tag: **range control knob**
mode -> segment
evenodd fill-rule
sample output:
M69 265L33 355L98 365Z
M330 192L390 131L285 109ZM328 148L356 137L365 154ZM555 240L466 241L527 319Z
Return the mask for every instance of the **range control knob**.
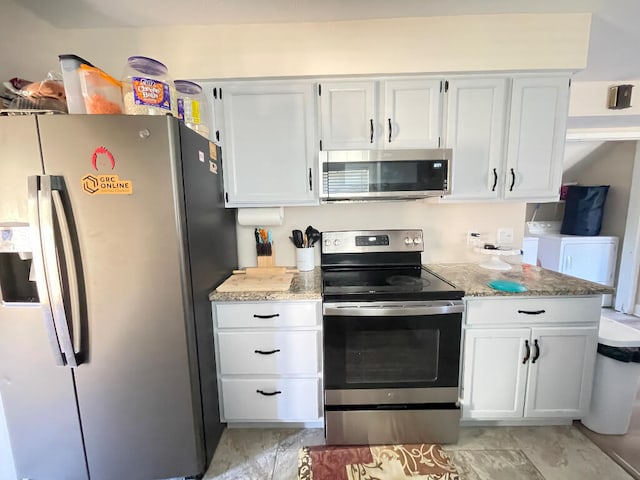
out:
M333 243L335 247L336 246L338 246L342 243L341 242L339 239L335 239Z
M325 239L324 241L324 245L326 246L330 246L331 245L331 241L329 239Z
M413 239L413 243L416 245L420 245L422 242L422 238L420 237L416 237Z
M411 238L409 237L405 237L404 241L405 245L410 245L412 242Z

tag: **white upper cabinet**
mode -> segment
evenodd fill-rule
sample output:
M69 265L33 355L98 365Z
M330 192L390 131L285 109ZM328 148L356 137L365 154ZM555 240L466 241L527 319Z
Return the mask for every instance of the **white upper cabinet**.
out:
M446 123L445 146L453 149L452 194L444 200L487 200L508 199L532 201L553 201L558 199L562 173L562 165L569 92L567 76L502 78L477 77L450 78L446 99Z
M513 79L511 99L511 109L508 128L508 139L506 155L506 173L504 187L504 198L540 201L553 201L558 199L561 182L569 93L569 81L567 77L531 77Z
M318 204L316 170L317 156L315 93L315 83L308 81L244 81L215 84L217 94L213 101L216 135L222 147L223 173L227 207L299 205Z
M366 149L374 148L377 142L378 124L376 102L376 81L350 81L348 82L321 82L320 87L321 123L322 135L321 133L322 149L327 150Z
M382 82L384 90L384 114L382 120L385 127L379 130L383 133L382 141L386 149L438 148L440 143L442 106L441 79L414 79L388 80Z
M322 150L438 148L441 132L442 95L441 90L442 81L438 79L420 77L414 78L371 80L353 80L322 82L320 90L321 124Z
M476 200L500 198L502 188L505 130L506 123L508 78L455 78L448 80L445 146L453 150L452 171L452 192L449 198L459 200L469 199Z

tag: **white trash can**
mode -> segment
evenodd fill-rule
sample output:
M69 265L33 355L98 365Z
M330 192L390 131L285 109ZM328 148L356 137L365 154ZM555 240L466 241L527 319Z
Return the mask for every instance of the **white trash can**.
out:
M628 432L634 402L640 387L640 331L616 321L603 317L600 322L598 352L596 360L592 396L589 412L581 421L588 429L601 434L624 434Z

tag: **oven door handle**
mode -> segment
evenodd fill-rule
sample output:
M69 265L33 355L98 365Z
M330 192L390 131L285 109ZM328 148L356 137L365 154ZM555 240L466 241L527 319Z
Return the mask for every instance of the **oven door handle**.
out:
M389 316L417 316L459 313L464 312L464 306L462 302L456 301L446 301L444 302L436 302L409 304L410 303L398 304L391 304L382 302L360 303L327 303L323 305L323 314L331 316L368 316L372 317Z

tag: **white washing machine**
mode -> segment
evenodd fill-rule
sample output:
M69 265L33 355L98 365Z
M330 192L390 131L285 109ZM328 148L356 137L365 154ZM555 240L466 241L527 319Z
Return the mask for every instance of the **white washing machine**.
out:
M556 234L543 234L538 236L525 237L523 243L523 262L538 265L544 268L612 287L615 279L618 245L618 237L608 236L579 236ZM612 306L612 294L603 295L602 306Z

